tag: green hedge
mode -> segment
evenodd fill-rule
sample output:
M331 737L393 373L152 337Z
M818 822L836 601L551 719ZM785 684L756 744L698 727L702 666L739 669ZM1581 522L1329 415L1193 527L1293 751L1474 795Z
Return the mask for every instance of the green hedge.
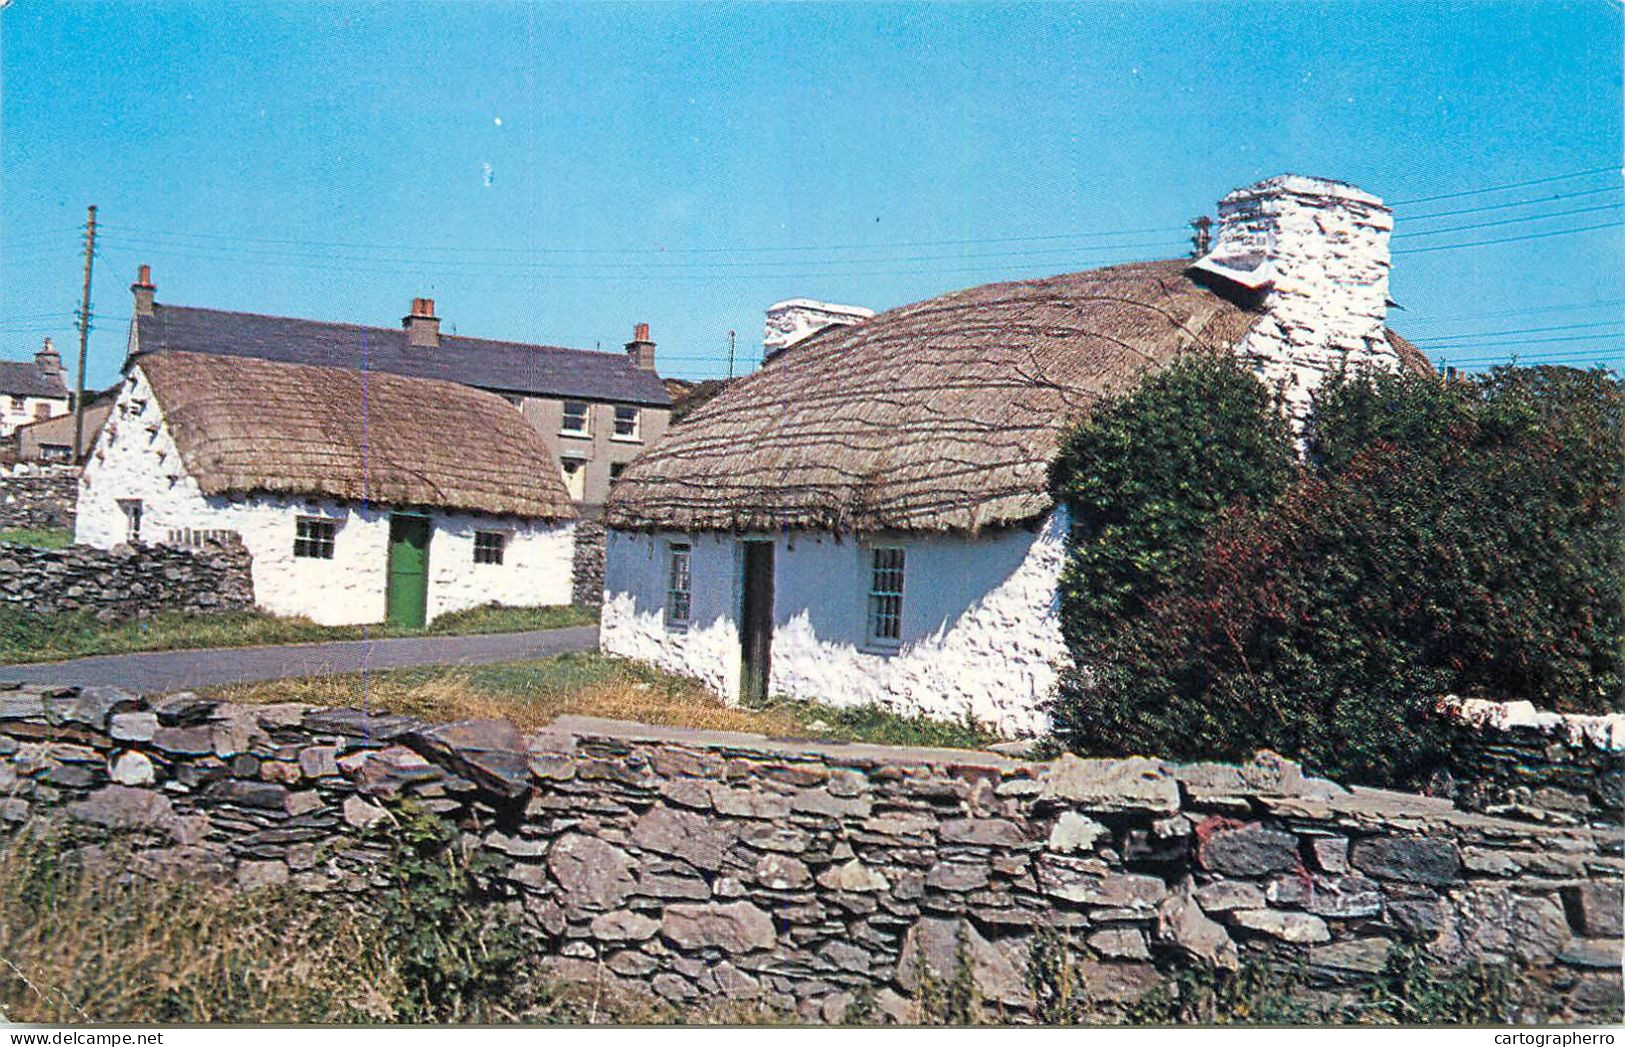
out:
M1150 752L1180 758L1240 758L1269 747L1336 777L1379 784L1416 785L1441 763L1444 751L1425 707L1433 696L1451 691L1589 713L1609 708L1621 684L1621 383L1601 372L1504 368L1462 383L1406 375L1330 383L1317 398L1305 462L1275 495L1263 479L1278 476L1281 438L1274 418L1236 409L1235 379L1224 376L1204 407L1187 386L1205 363L1169 373L1085 421L1067 440L1056 491L1083 524L1070 554L1061 612L1078 669L1065 675L1054 712L1058 733L1071 748L1090 753ZM1146 555L1145 535L1091 530L1112 492L1075 478L1098 461L1103 476L1155 476L1174 481L1158 503L1132 483L1117 500L1119 512L1159 514L1173 538L1154 556ZM1241 452L1193 479L1191 470L1217 440ZM1177 414L1203 410L1212 424L1167 426ZM1149 433L1148 422L1164 438L1125 442L1124 431ZM1098 578L1131 583L1085 591Z

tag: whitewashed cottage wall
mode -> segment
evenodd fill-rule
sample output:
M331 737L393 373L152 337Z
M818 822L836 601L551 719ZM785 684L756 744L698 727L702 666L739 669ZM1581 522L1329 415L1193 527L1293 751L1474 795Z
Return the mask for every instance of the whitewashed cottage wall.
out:
M956 719L968 714L1009 734L1030 734L1044 727L1043 705L1068 657L1060 633L1055 594L1063 559L1065 527L1061 514L1053 513L1035 530L1014 528L973 537L949 535L838 540L830 535L799 533L775 537L774 627L770 692L841 705L876 704L900 713ZM712 533L691 536L610 531L600 641L605 652L636 658L700 679L732 701L740 692L738 539ZM907 563L900 646L883 653L866 642L870 552L875 544L903 547ZM686 631L666 624L666 567L672 542L687 542L692 548L692 614Z
M131 373L85 467L79 494L75 541L104 549L128 540L127 519L119 500L138 499L142 502L141 541L159 544L182 544L185 531L230 530L240 535L251 556L256 605L274 614L306 616L324 626L380 622L385 616L390 509L350 502L271 495L206 496L186 470L145 376L138 366ZM520 607L569 603L574 524L436 511L431 514L427 618L492 602ZM316 515L337 523L332 560L293 556L297 518ZM481 529L508 534L502 565L473 563L474 532Z
M20 426L47 417L58 417L68 413L69 405L67 399L29 396L17 397L7 394L0 394L0 437L8 436ZM37 413L42 405L46 408L47 414Z

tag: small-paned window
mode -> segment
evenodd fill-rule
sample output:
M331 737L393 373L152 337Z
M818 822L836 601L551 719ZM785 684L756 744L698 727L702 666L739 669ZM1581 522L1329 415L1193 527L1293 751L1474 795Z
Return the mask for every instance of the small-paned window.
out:
M901 614L904 588L905 550L897 547L880 547L871 550L871 562L868 625L868 636L871 642L892 645L900 641Z
M295 557L331 560L334 556L336 525L334 521L311 517L298 517L296 523L296 535L293 552Z
M473 559L476 564L502 564L503 560L506 536L503 532L480 531L475 533Z
M609 475L612 480L618 479L625 470L627 463L623 462L610 463L609 470Z
M614 410L614 436L619 439L634 440L639 439L639 411L636 407L626 406L616 406Z
M681 628L689 625L691 610L691 547L686 544L672 544L669 548L669 568L666 607L666 621L669 626Z
M564 433L579 435L589 435L589 406L586 402L576 401L565 401L563 405L563 418L561 428Z

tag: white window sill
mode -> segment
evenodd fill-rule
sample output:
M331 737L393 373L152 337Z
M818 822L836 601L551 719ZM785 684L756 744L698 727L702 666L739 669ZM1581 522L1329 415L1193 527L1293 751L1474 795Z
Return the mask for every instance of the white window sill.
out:
M611 435L611 442L633 444L640 444L644 442L640 436L631 436Z
M562 437L591 440L591 431L581 431L561 430L558 436Z
M689 631L691 623L686 621L677 622L667 621L665 624L665 628L668 633L677 634L685 634Z
M899 654L903 646L901 641L879 640L867 640L859 646L860 652L885 657L890 657Z

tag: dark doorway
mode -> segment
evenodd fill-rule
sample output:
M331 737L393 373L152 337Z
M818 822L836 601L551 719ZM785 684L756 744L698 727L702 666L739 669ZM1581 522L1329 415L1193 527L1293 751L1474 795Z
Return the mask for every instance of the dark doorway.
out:
M397 514L391 517L386 598L387 620L390 624L410 628L422 628L426 621L427 576L430 523L426 517Z
M770 541L747 541L742 543L742 575L740 621L742 657L741 696L744 703L766 703L770 672L774 593L774 544Z

